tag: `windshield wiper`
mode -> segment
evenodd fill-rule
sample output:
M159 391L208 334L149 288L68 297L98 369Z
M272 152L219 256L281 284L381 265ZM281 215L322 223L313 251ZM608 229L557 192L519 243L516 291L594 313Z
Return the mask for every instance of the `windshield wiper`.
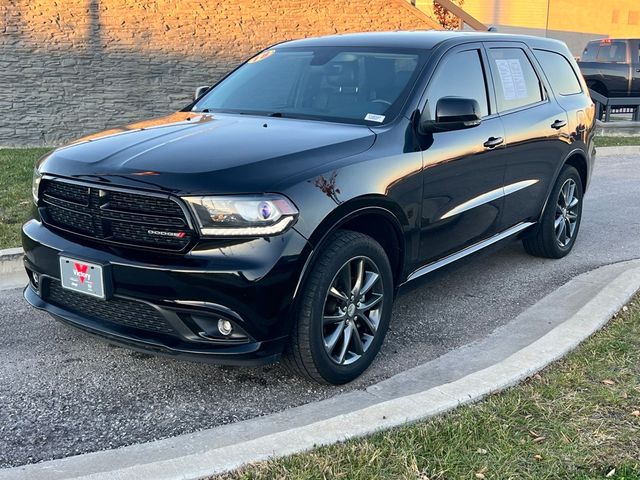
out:
M279 118L287 118L300 119L305 117L298 115L286 112L278 111L271 112L259 111L254 111L250 110L246 111L239 111L219 109L210 110L209 108L205 108L198 111L194 111L194 113L208 113L212 112L226 113L238 115L264 116L268 117Z

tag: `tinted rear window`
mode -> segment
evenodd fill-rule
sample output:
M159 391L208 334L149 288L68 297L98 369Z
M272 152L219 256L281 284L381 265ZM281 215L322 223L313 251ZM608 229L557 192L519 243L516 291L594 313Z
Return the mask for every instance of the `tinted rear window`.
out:
M626 62L626 42L622 41L609 41L605 40L601 42L597 57L597 62L609 62L622 63Z
M553 52L541 50L535 50L535 55L542 66L545 73L551 84L553 90L560 95L569 95L581 93L582 89L574 70L567 59L560 54Z

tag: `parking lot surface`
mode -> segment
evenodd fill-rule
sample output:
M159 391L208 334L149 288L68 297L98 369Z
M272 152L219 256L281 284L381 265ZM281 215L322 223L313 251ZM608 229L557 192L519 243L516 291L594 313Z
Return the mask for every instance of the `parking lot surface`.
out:
M640 257L640 155L600 156L586 201L580 235L571 256L558 261L528 257L518 241L496 252L486 252L418 280L396 302L391 328L374 366L359 380L344 387L322 387L288 375L280 365L251 369L236 369L159 358L116 347L63 325L25 305L20 290L0 291L0 468L154 440L266 414L334 395L349 389L363 388L485 336L576 275L606 264Z

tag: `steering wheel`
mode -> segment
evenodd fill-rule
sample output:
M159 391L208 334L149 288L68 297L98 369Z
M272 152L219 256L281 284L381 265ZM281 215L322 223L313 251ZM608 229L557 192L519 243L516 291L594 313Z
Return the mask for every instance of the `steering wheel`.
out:
M374 99L376 100L372 100L371 103L380 103L385 104L389 106L393 105L392 104L392 103L386 100L382 99Z

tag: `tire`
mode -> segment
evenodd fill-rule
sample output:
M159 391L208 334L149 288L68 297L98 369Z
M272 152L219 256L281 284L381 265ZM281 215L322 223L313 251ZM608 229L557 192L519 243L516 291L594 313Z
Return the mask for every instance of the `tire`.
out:
M350 382L362 374L371 364L380 349L389 326L393 299L393 277L389 261L382 247L374 239L361 233L340 229L330 239L313 263L311 272L303 285L297 307L294 313L294 324L283 360L288 369L318 383L338 385ZM354 293L363 302L352 301L350 295ZM356 289L358 278L362 279L360 285L362 289Z
M565 165L561 171L552 191L540 221L530 236L523 239L523 244L526 251L533 256L558 259L564 257L572 250L578 234L582 216L583 192L582 180L578 172L573 166ZM565 204L565 197L570 194L569 203L574 205L568 208Z
M594 82L589 88L602 95L605 97L609 96L607 88L601 83L597 82Z

